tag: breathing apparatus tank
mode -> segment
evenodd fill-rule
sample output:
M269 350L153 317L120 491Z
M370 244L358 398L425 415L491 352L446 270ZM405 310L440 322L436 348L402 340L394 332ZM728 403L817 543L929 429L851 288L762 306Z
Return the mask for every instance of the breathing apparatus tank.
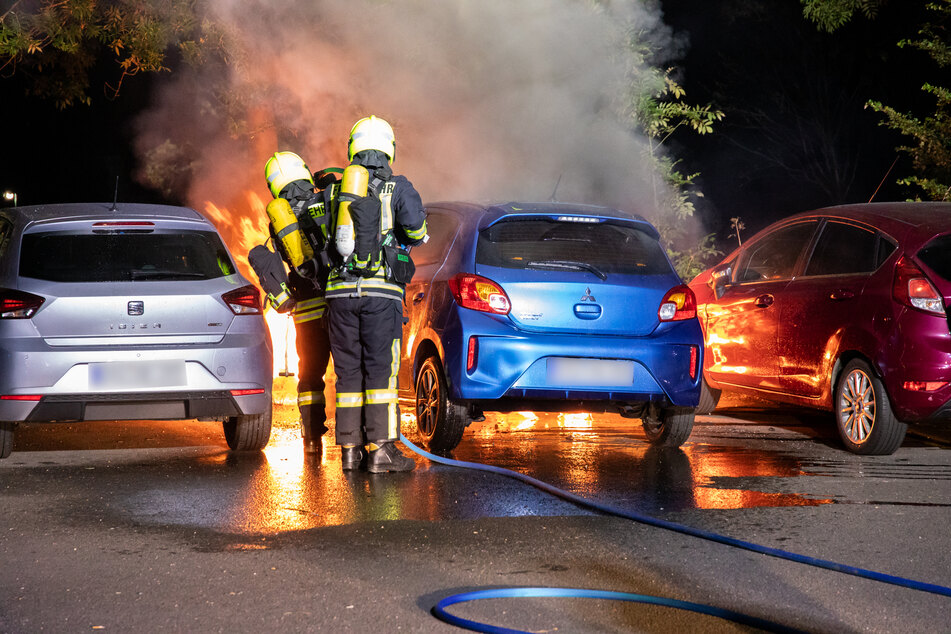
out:
M369 172L365 167L358 165L350 165L344 169L340 189L339 202L336 220L335 244L338 252L345 260L354 252L354 228L349 209L351 202L357 198L361 198L367 195L369 180Z
M267 204L266 211L275 234L281 242L284 252L290 260L290 264L296 268L314 257L313 249L299 229L298 221L288 201L283 198L274 198Z

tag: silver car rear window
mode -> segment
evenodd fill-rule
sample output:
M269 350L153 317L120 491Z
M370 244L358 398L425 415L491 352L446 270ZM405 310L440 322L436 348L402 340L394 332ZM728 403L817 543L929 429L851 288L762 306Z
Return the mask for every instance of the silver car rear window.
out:
M212 232L196 231L173 231L165 232L114 234L97 235L66 232L39 232L25 234L22 239L19 269L19 276L57 282L93 282L203 280L217 278L235 273L234 266L218 235Z
M574 271L587 270L604 275L612 274L643 275L669 274L672 270L659 242L648 234L629 225L600 222L563 221L533 218L529 219L503 220L483 230L479 235L476 257L477 263L507 268Z

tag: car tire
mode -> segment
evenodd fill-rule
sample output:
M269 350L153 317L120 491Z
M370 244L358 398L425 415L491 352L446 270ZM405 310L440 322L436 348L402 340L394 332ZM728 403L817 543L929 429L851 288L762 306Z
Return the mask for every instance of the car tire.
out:
M16 422L10 422L4 421L0 423L0 459L7 458L12 453L13 443L14 430L16 426Z
M704 415L712 413L717 407L721 394L721 390L710 387L703 376L701 382L701 389L699 402L694 414L699 414Z
M270 407L264 414L242 415L226 418L223 423L224 434L229 448L234 451L260 451L267 445L271 431L272 414Z
M462 438L465 429L471 421L466 407L452 402L449 397L448 387L442 366L437 357L431 356L424 361L417 376L415 394L417 428L424 444L429 450L438 453L450 452L458 445Z
M642 419L642 424L645 434L652 445L663 447L679 447L687 440L693 428L695 416L695 408L672 407L663 409L659 411L652 407L650 413Z
M845 447L853 453L864 455L888 455L894 453L901 445L907 431L907 424L900 422L894 415L884 386L867 363L858 358L846 365L837 382L833 398L833 405L838 433Z

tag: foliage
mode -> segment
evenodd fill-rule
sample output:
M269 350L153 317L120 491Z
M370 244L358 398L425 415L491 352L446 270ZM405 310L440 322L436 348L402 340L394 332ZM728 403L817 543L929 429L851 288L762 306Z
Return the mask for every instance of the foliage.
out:
M102 57L111 56L114 66L103 87L110 96L118 95L125 78L144 72L168 71L167 54L176 50L186 59L198 57L209 41L214 41L211 27L197 18L198 0L166 0L162 2L147 0L42 0L35 2L17 0L0 18L0 70L5 76L18 72L30 76L30 92L40 97L53 99L59 108L91 103L89 92L93 72Z
M933 113L923 116L901 112L876 100L869 100L866 105L885 116L883 125L910 138L911 142L896 149L911 158L914 174L901 178L898 182L920 192L915 199L951 200L951 89L926 82L921 89L934 99L935 109ZM916 39L902 39L897 46L918 49L928 54L942 70L951 66L951 47L947 31L951 26L951 0L938 0L925 5L935 18L922 25ZM832 12L846 5L878 5L886 0L802 0L805 15L818 23L819 27L830 31L845 23L851 16L851 12L844 16L843 21L830 20L829 15L815 9Z
M875 18L879 8L888 0L801 0L805 17L816 23L821 30L831 33L849 22L855 13L859 12L867 18Z
M702 197L702 192L694 188L694 181L698 173L685 174L678 169L679 161L670 158L665 146L677 131L683 128L702 135L711 133L715 122L723 119L723 112L708 105L690 105L684 101L685 91L672 76L673 68L662 71L648 72L632 86L632 97L629 115L637 126L646 133L649 141L649 160L654 168L653 173L659 176L660 183L655 178L653 192L658 217L653 220L667 244L667 251L677 271L685 281L691 279L708 266L710 259L721 252L714 247L714 233L698 238L690 232L690 218L694 216L695 206L693 199Z

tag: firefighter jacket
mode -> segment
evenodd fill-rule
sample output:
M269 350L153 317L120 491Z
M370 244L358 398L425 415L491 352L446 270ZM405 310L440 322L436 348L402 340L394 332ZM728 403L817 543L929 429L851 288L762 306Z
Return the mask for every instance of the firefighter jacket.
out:
M422 204L420 194L405 176L386 174L390 178L375 186L375 192L380 201L379 233L383 243L394 241L404 246L411 246L421 243L427 236L425 211ZM387 266L381 266L369 277L362 277L353 275L343 267L338 266L331 271L326 288L326 297L330 299L342 297L379 297L402 300L404 291L404 284L392 280ZM383 170L376 170L378 174Z

